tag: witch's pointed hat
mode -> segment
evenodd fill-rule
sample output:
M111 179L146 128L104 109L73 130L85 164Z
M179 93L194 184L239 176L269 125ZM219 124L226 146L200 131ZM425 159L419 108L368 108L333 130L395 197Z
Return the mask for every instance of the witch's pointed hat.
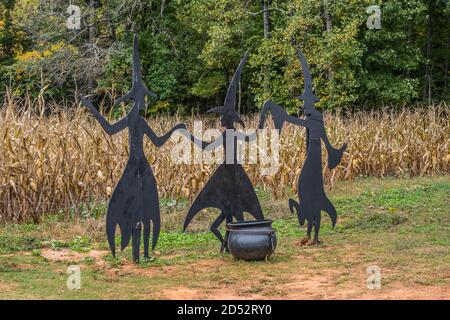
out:
M137 35L134 35L133 44L133 50L132 71L132 80L133 86L137 86L141 85L142 81L142 75L140 63L140 55L138 41Z
M302 67L304 78L304 90L302 94L298 96L294 97L300 99L305 102L308 106L313 106L316 102L320 101L319 97L317 97L314 93L312 83L312 79L308 64L303 54L299 49L298 47L294 47L296 48L297 55L300 61Z
M238 88L239 83L243 67L247 61L248 57L250 53L250 49L248 49L245 54L235 72L228 88L227 93L225 99L224 105L220 107L216 107L211 109L206 112L209 113L217 113L221 114L225 121L225 122L232 123L237 122L244 127L245 126L239 115L235 109L237 88Z
M152 96L150 97L159 98L156 94L150 91L145 85L142 80L142 75L140 61L140 55L137 35L134 35L133 46L132 76L132 87L130 91L126 94L118 99L114 104L116 105L120 103L131 99L135 101L139 100L143 100L145 95Z

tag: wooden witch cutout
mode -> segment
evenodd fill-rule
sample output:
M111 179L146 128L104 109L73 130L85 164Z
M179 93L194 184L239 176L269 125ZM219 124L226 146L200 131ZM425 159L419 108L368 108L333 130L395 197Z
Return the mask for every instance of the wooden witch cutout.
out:
M237 221L244 221L244 211L250 214L256 219L264 219L261 207L253 186L242 166L237 159L237 148L238 140L245 141L253 141L256 137L256 131L251 134L246 134L237 130L234 125L236 121L244 127L245 127L239 115L235 110L236 94L242 70L249 56L249 50L248 50L236 70L227 91L225 102L223 106L210 109L207 113L217 113L221 115L221 124L226 130L221 135L211 142L205 142L198 139L186 131L181 131L192 140L191 141L204 150L209 151L223 145L224 151L224 163L220 164L205 186L199 194L190 208L185 219L183 230L184 232L187 227L196 214L203 209L212 207L218 209L222 212L212 224L210 229L214 234L222 243L222 250L225 246L225 242L218 228L224 220L228 223L232 222L234 217ZM262 121L259 126L261 129L264 123Z
M323 184L322 169L321 142L322 140L327 148L328 158L328 168L333 169L340 163L343 153L347 147L345 143L340 149L336 149L331 146L326 133L322 113L317 110L313 105L320 100L313 92L312 81L308 65L304 56L296 47L298 57L300 61L303 70L305 87L303 93L296 97L304 102L304 107L305 118L302 119L288 115L284 109L270 100L265 103L263 110L263 115L270 110L273 118L276 129L281 130L285 121L306 128L306 137L307 155L298 180L298 191L299 203L293 199L289 199L289 207L292 213L296 212L301 226L307 221L307 236L301 243L307 243L311 238L311 234L313 226L315 231L314 238L311 244L316 244L321 243L318 238L321 220L321 211L327 212L332 220L333 228L336 223L337 215L335 208L326 195Z
M134 102L132 109L124 118L111 125L96 109L90 102L82 97L81 103L90 110L107 134L112 135L128 128L129 136L129 158L124 172L113 193L108 206L106 220L106 233L111 252L115 257L115 236L116 226L119 225L121 234L121 251L125 248L132 238L132 255L135 262L139 261L141 232L143 225L144 258L149 258L149 242L151 227L150 222L152 222L152 249L153 251L158 240L160 229L160 217L159 200L157 188L157 183L143 150L143 140L145 135L149 137L155 146L160 147L167 141L176 129L185 129L185 124L178 124L163 136L158 137L140 114L140 110L145 110L145 96L157 97L155 93L150 92L143 83L140 65L140 59L137 36L134 36L133 53L132 87L130 91L116 101L114 105L130 100Z

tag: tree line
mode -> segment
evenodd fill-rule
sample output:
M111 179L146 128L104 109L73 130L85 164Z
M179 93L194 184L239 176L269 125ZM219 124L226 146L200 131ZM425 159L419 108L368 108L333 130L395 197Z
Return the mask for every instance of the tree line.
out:
M149 112L176 112L183 113L200 112L222 103L234 70L247 48L252 50L240 84L237 106L240 112L252 112L270 97L293 112L298 109L300 102L292 98L303 90L303 78L293 45L299 46L304 53L311 67L316 93L321 99L319 107L325 109L372 107L436 102L450 99L448 62L450 54L450 5L448 0L170 0L88 0L80 1L44 0L0 0L0 99L9 87L16 96L44 97L49 101L75 101L79 93L94 93L99 101L107 102L128 89L131 83L131 55L133 34L138 33L145 83L161 98L150 105ZM68 23L75 21L80 20L79 28L71 28ZM69 9L69 5L78 6L79 12Z

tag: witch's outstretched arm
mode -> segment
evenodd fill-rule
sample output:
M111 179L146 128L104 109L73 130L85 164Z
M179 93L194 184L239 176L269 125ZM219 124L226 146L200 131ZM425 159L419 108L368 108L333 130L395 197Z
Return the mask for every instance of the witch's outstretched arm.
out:
M237 130L236 129L235 134L238 140L245 141L250 142L248 141L253 141L256 139L257 135L257 130L260 130L264 128L266 118L266 114L270 109L268 104L266 103L263 108L263 109L260 114L259 124L258 125L258 129L254 131L255 132L249 134L241 132Z
M270 100L268 100L264 105L263 113L263 117L267 111L271 111L271 112L276 129L281 130L285 122L289 122L298 126L302 126L308 128L309 128L309 124L306 120L291 116L290 117L282 107ZM264 123L264 117L261 121Z
M287 116L286 121L296 125L304 127L309 128L309 125L307 121L303 119L291 116Z
M186 130L182 130L181 133L191 140L193 143L204 150L209 151L213 150L218 147L223 145L223 135L221 135L214 140L210 142L206 142L199 139Z
M321 138L325 145L327 149L328 157L328 168L330 169L334 169L341 161L342 157L347 145L345 142L340 149L336 149L331 145L329 141L326 133L324 129L323 135L322 133Z
M176 130L181 130L186 128L185 124L181 123L178 124L171 129L165 134L161 136L158 137L156 134L150 127L144 119L142 119L142 124L144 127L144 133L149 137L152 142L156 147L160 147L165 144L165 143L171 136Z
M126 128L126 119L124 118L115 123L111 125L100 113L92 104L92 103L83 97L81 97L81 104L89 109L100 124L104 130L108 135L112 135L117 133L121 131Z

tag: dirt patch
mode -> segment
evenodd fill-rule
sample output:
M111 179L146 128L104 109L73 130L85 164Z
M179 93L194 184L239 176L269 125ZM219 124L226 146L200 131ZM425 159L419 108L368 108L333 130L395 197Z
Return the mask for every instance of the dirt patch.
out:
M177 272L177 268L171 266L151 267L142 267L133 263L126 262L119 267L106 267L106 275L115 277L120 276L126 276L130 275L135 276L156 277L154 276L168 277L172 276Z
M93 258L98 262L102 260L103 256L107 254L107 251L96 250L92 250L86 253L82 253L67 249L56 250L52 249L43 249L40 254L44 258L50 261L56 262L67 261L80 261L86 258Z
M227 265L226 261L222 259L218 258L219 259L209 259L200 261L190 264L191 268L194 272L208 272L215 271L226 265Z
M181 264L158 266L150 264L146 265L141 265L126 261L120 266L109 266L103 258L107 251L95 250L85 253L76 252L68 249L56 250L46 249L42 250L41 255L50 261L82 261L86 256L94 259L93 267L104 270L107 276L113 278L126 275L140 277L176 279L175 286L161 288L159 297L165 299L271 299L275 300L296 299L450 299L450 281L440 285L420 285L395 280L398 271L383 267L383 276L391 280L383 283L381 289L375 290L368 289L366 282L367 278L366 267L363 261L364 253L356 247L338 248L323 246L313 252L309 250L303 251L296 258L295 268L289 265L290 262L278 262L276 266L277 273L274 274L273 266L244 264L226 259L218 258L195 261L186 261ZM335 250L339 250L339 255L335 252L337 264L343 259L346 267L327 268L316 268L310 267L314 261ZM192 279L199 279L191 286Z
M222 266L226 263L220 259L211 259L174 266L144 266L128 261L123 262L120 266L108 266L108 263L102 258L109 253L103 250L94 250L84 253L77 252L66 248L60 250L48 249L41 250L41 256L46 259L53 262L83 262L83 259L88 258L93 258L93 267L97 269L105 269L106 275L113 277L128 275L144 276L149 277L161 276L162 277L170 277L176 275L192 275L205 272L210 273L217 271Z
M212 290L192 289L184 287L181 287L168 290L163 290L163 298L171 300L197 300L201 299L214 300L249 300L264 299L264 297L260 295L248 295L244 296L226 288L216 289Z
M414 286L408 287L401 284L392 284L386 288L382 288L379 290L367 290L366 293L362 293L357 299L384 299L407 300L416 300L420 299L427 300L450 300L450 285L438 286Z
M130 275L134 275L150 277L160 276L161 277L170 277L176 275L183 275L185 276L194 275L198 273L211 273L217 271L221 266L225 265L225 261L218 259L210 259L196 262L182 265L166 266L149 266L145 267L131 262L126 262L119 267L107 268L106 273L111 276Z
M32 269L33 267L32 265L28 264L17 264L19 265L15 265L14 268L18 270L25 270Z
M191 289L183 287L182 287L174 289L166 290L163 291L163 295L165 299L174 300L188 300L199 299L199 294L198 290Z
M2 280L0 283L0 292L4 293L11 292L15 291L17 287L17 285L10 283L7 284L7 283Z
M209 299L213 300L218 299L246 300L259 299L282 300L343 299L396 299L435 299L439 300L446 299L450 299L450 286L429 287L425 286L415 286L409 287L399 283L391 284L378 290L371 290L366 288L361 282L349 282L343 286L336 284L333 279L339 273L335 271L330 271L323 275L296 276L290 283L272 287L253 294L245 294L246 290L250 293L254 288L255 284L243 284L228 286L222 286L221 288L212 290L208 289L191 289L184 287L175 288L163 291L163 297L166 299Z
M298 273L291 271L281 272L273 282L271 277L257 276L258 272L255 268L255 274L248 279L237 281L217 281L213 283L197 283L194 289L182 286L163 291L163 297L167 299L257 299L287 300L334 299L450 299L450 284L436 286L412 285L402 282L382 283L381 289L367 289L367 276L365 267L360 262L362 254L357 250L346 252L345 261L355 261L349 268L323 269L311 269L299 268ZM232 267L226 261L218 259L212 259L192 264L192 272L219 272L222 267ZM383 269L383 274L388 277L395 276L395 270ZM304 261L305 255L297 257ZM312 260L315 256L306 256ZM175 267L174 274L178 274Z

